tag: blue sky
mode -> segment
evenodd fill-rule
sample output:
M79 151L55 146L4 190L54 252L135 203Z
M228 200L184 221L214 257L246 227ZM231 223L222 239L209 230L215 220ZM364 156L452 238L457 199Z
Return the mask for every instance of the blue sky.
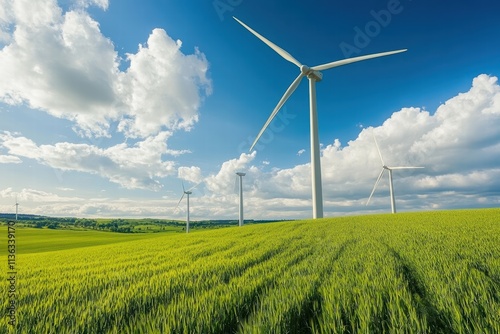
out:
M285 60L231 18L235 16L309 66L355 56L407 48L407 52L323 71L323 80L316 85L323 174L325 216L389 212L388 181L383 178L369 206L364 206L381 167L371 133L376 135L387 165L424 165L424 170L394 172L396 200L399 211L498 206L500 202L500 88L499 3L489 0L445 4L428 1L316 1L314 5L281 1L217 0L194 5L186 2L80 0L48 1L0 0L0 212L12 212L17 195L20 212L62 216L90 216L183 218L183 206L176 208L183 182L188 186L202 182L192 194L192 219L237 218L237 198L234 187L235 171L245 170L246 219L303 218L311 217L308 86L304 79L252 154L248 147L299 70Z

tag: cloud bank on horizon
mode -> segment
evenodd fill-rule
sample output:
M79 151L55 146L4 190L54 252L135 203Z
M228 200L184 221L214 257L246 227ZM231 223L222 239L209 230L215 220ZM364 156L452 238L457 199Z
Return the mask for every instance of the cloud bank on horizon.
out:
M165 178L176 177L194 184L204 181L195 194L197 204L192 206L192 216L202 218L234 218L238 199L234 191L235 171L245 171L244 184L246 217L256 219L308 218L311 210L310 164L301 164L287 168L270 168L268 161L259 161L257 151L220 162L217 171L205 170L201 165L179 166L175 157L190 153L189 149L173 149L166 143L180 131L188 131L199 123L199 112L203 101L212 92L212 80L208 77L209 61L198 48L191 55L181 52L182 41L172 39L164 29L154 29L135 54L127 54L125 59L120 58L112 41L101 33L99 25L86 11L88 6L109 7L106 0L75 0L74 8L64 12L55 1L0 0L0 46L0 102L8 106L26 106L33 111L68 120L80 138L93 138L87 143L63 141L55 143L44 143L26 134L0 130L0 165L38 164L58 170L96 175L125 189L159 191ZM382 180L369 207L364 206L381 166L372 135L376 137L387 165L404 165L425 166L424 170L394 171L394 180L397 206L402 210L417 210L496 206L500 205L500 87L496 76L478 73L467 92L459 92L433 111L415 107L403 107L380 125L363 128L355 139L343 145L337 138L322 146L322 170L325 216L367 212L387 212L390 205L386 177ZM30 213L47 215L137 217L151 216L174 217L175 196L160 196L156 199L100 197L90 198L84 195L61 195L39 189L25 188L17 192L10 188L0 188L0 198L12 198L16 195L30 207ZM94 138L124 136L124 141L106 147ZM297 155L307 154L307 150L300 150ZM6 205L0 211L10 210Z

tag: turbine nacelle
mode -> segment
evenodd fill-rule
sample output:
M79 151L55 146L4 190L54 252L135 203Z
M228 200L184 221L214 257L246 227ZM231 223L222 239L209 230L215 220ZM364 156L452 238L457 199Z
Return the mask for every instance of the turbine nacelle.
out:
M321 72L313 69L309 67L306 65L301 65L300 68L301 74L302 76L306 76L307 78L315 80L317 82L321 81L323 76Z

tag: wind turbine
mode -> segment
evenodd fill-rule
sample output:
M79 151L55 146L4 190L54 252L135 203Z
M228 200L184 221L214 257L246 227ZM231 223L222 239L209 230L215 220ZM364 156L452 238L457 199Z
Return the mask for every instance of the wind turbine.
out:
M17 222L18 218L18 210L19 204L17 198L17 194L16 197L16 202L14 206L16 207L15 219Z
M184 195L187 195L187 208L186 227L186 233L189 233L190 223L190 205L189 198L192 193L192 190L199 185L199 183L192 187L186 191L183 183L182 182L183 194L180 199L177 206L179 206L179 205L184 197Z
M240 227L243 226L244 221L243 212L243 192L242 181L242 177L246 175L246 173L241 172L237 172L236 174L239 178L239 225Z
M395 197L394 193L392 172L393 170L410 169L420 169L425 167L415 167L411 166L397 167L390 167L385 164L375 136L373 136L379 156L382 163L382 169L376 181L372 191L367 201L366 205L368 205L384 172L387 170L389 174L389 184L390 190L391 206L392 214L396 213Z
M286 60L296 65L300 69L300 73L286 91L257 136L250 149L251 151L261 136L272 121L280 109L296 89L303 78L307 77L309 81L310 111L310 129L311 163L312 194L313 210L313 218L323 218L322 184L321 177L320 152L317 115L316 91L315 84L323 79L320 71L369 59L379 57L386 56L407 51L405 49L362 56L340 60L324 64L311 67L302 64L287 52L264 37L235 17L232 17L239 23L271 48Z

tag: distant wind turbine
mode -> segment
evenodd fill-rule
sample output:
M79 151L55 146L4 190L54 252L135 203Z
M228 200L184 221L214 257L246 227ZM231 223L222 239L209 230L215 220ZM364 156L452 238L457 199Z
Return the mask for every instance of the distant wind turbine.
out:
M14 206L16 207L15 219L17 222L18 218L18 209L19 205L17 197L17 194L16 197L16 202Z
M302 64L287 52L258 33L238 19L234 17L233 18L239 23L271 48L286 60L296 65L300 69L300 73L286 91L262 128L251 146L250 151L252 150L261 136L272 121L280 109L296 89L303 78L307 77L309 81L310 109L310 129L311 163L312 194L313 210L313 218L323 218L323 212L322 185L321 176L320 153L317 114L316 91L315 84L323 79L320 71L356 62L378 57L386 56L407 51L405 49L362 56L340 60L316 66L310 67Z
M391 206L392 214L396 213L395 197L394 192L393 185L392 170L411 169L420 169L425 167L415 167L411 166L397 167L389 167L385 164L375 136L373 136L379 156L382 163L382 169L376 181L372 191L367 201L366 205L368 205L384 172L388 169L389 175L389 184L390 190Z
M239 178L239 225L240 227L243 226L244 221L243 212L243 192L242 181L242 177L246 175L246 173L241 172L237 172L236 174Z
M193 189L197 187L199 184L199 183L192 187L186 191L183 183L182 182L183 193L177 205L178 207L184 197L184 195L187 195L187 208L186 227L186 233L189 233L190 223L190 204L189 199Z

